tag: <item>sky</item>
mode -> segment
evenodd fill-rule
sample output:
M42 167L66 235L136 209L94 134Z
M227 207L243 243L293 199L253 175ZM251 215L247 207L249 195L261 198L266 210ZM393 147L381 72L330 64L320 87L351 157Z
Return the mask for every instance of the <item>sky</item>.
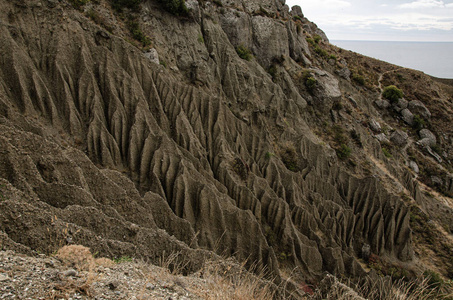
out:
M332 0L285 0L290 9L293 5L299 5L307 18L318 25L327 35L330 40L364 40L387 41L443 41L453 42L453 0Z

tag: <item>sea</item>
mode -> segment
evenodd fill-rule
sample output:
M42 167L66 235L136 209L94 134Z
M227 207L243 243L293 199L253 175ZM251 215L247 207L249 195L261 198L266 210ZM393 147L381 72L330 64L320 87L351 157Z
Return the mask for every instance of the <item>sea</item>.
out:
M427 74L435 77L453 79L453 42L405 42L383 41L359 41L337 40L331 40L330 43L344 49L349 50L403 67L409 68L421 71Z

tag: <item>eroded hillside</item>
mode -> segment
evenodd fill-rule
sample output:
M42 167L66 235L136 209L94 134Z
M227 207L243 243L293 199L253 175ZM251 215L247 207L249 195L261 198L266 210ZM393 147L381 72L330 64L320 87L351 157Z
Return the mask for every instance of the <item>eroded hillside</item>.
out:
M331 46L324 34L295 7L290 13L283 1L186 1L188 12L177 16L164 10L160 1L144 1L138 9L113 9L108 1L4 0L0 2L0 123L1 247L31 254L35 251L50 253L67 244L81 244L106 257L132 256L157 262L163 253L180 252L182 260L188 260L187 272L199 270L206 258L232 256L258 271L265 270L278 282L292 274L295 289L304 282L315 284L325 271L336 275L363 276L376 266L362 259L367 245L379 262L382 275L392 275L386 266L406 269L408 277L430 268L451 279L453 212L452 148L451 87L419 72L377 61ZM405 97L392 104L381 97L383 87L393 84L404 90Z

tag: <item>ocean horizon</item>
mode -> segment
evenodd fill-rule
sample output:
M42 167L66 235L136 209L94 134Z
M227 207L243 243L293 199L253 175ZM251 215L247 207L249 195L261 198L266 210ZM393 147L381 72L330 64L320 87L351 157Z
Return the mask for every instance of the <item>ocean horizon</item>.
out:
M418 70L435 77L442 78L453 79L453 42L410 42L406 41L402 42L398 41L368 41L346 40L331 40L330 42L338 47L394 64L403 67Z

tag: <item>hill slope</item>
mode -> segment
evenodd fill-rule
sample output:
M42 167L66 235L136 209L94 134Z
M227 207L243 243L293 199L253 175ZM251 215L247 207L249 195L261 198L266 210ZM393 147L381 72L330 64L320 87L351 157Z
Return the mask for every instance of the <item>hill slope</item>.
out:
M143 1L140 10L113 10L107 1L93 1L74 7L75 1L0 1L0 71L0 163L2 247L29 253L36 251L51 253L66 244L82 244L107 257L131 256L157 262L163 253L182 252L181 259L188 261L187 272L198 271L206 259L219 256L232 256L258 271L265 270L278 282L296 268L296 282L317 282L325 271L337 275L364 276L371 266L361 259L367 246L384 266L405 267L411 275L429 268L451 278L452 262L452 151L451 88L419 72L405 69L330 46L324 33L294 8L290 13L282 1L187 1L188 13L178 17L166 11L158 1ZM404 90L405 98L392 105L381 97L382 89L394 83Z

